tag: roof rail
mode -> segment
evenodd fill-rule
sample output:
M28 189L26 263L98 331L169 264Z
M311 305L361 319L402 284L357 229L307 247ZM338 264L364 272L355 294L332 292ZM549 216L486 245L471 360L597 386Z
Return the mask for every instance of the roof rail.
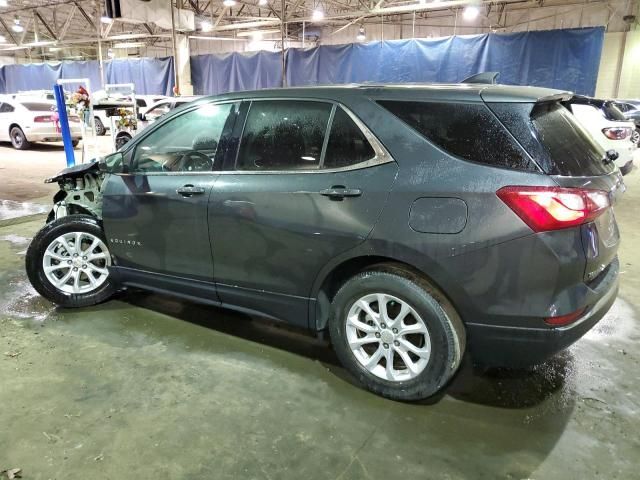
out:
M500 75L500 72L483 72L471 76L461 81L461 83L466 84L497 84L497 80Z

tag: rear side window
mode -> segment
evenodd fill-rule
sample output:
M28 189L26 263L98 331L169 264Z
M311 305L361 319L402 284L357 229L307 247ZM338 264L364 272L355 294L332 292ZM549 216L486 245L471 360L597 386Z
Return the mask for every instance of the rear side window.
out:
M13 106L12 106L7 103L3 103L1 104L0 105L0 113L5 113L12 112L15 110Z
M446 103L387 101L377 102L412 127L429 140L447 152L463 159L498 167L522 170L536 170L536 166L526 155L487 107L483 104L469 103Z
M258 171L319 169L323 143L333 105L327 103L310 101L268 100L268 101L252 101L246 120L237 160L237 169Z
M372 159L376 154L364 134L347 113L341 108L337 107L334 116L327 145L323 167L329 169L336 168L340 168L365 162Z
M536 103L500 103L490 104L490 107L547 174L567 176L594 176L607 174L614 170L614 164L603 164L604 151L578 121L568 109L556 102Z

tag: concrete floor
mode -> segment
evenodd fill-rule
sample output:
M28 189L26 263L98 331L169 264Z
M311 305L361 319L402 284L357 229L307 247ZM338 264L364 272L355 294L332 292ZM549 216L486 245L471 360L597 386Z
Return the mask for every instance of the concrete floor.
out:
M640 363L638 314L640 307L640 227L637 214L640 203L640 174L637 170L627 177L628 191L617 210L623 241L620 252L622 268L620 297L606 319L570 350L531 372L478 372L466 362L443 396L423 404L403 404L376 397L355 386L326 344L299 332L230 312L141 292L128 292L105 304L81 310L59 310L38 296L27 282L23 268L25 248L43 219L0 227L0 469L21 468L27 479L295 479L529 479L640 478ZM6 156L0 151L0 169L6 166Z

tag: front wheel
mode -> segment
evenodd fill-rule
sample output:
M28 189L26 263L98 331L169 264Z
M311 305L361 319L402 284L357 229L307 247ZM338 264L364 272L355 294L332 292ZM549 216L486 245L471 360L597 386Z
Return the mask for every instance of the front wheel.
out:
M83 307L97 304L109 298L116 290L113 280L109 276L108 268L111 264L111 258L101 226L96 218L86 215L70 215L56 220L46 225L37 233L28 248L26 258L26 269L29 280L38 293L52 302L63 307Z
M334 297L329 325L332 344L342 364L368 389L387 398L406 401L425 399L440 391L453 376L459 367L465 348L465 333L463 324L454 309L442 294L424 279L413 273L394 266L385 266L361 273L347 281Z

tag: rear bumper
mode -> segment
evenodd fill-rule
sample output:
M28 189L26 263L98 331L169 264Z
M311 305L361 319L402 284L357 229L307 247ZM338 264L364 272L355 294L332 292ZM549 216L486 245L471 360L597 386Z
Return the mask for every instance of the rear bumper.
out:
M62 134L56 130L55 126L48 126L29 127L25 127L24 132L28 140L34 142L55 142L62 141ZM70 129L71 136L74 140L81 138L81 128L74 125Z
M616 259L608 269L606 275L601 279L596 280L598 286L593 289L589 299L588 308L583 315L574 322L566 326L554 328L548 327L537 328L501 326L468 323L467 328L471 356L475 362L490 366L511 367L525 367L541 363L574 343L598 323L609 310L617 297L619 265Z

